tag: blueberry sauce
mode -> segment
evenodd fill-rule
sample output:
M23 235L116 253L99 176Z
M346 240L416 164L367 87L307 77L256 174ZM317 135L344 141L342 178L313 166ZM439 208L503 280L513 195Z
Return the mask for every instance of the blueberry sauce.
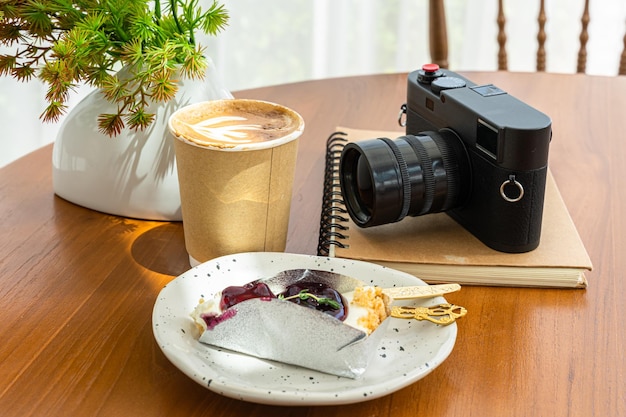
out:
M298 282L288 286L284 292L279 296L301 306L317 310L343 321L347 315L347 305L340 293L326 284L313 282ZM268 300L277 297L264 282L252 282L241 286L230 286L224 289L220 301L220 308L223 314L208 313L201 316L207 325L207 329L212 329L219 324L236 314L236 310L227 310L231 307L246 300L257 298ZM327 303L321 303L315 298L317 297L329 299L339 304L339 308L335 308ZM300 297L298 295L303 292L307 294L311 294L315 297Z
M276 298L276 297L265 283L258 283L252 282L241 286L231 286L226 288L222 291L222 295L220 303L220 308L223 312L230 307L249 299L258 298L263 298L267 299Z

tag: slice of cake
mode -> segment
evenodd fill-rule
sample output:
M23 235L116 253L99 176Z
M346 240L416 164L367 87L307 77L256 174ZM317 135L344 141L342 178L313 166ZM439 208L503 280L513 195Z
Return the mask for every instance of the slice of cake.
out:
M201 332L199 340L207 344L263 358L301 366L336 375L356 378L363 373L383 334L389 312L386 297L380 288L364 286L362 282L353 278L329 272L313 270L289 270L269 279L253 281L243 286L229 287L201 301L191 315Z

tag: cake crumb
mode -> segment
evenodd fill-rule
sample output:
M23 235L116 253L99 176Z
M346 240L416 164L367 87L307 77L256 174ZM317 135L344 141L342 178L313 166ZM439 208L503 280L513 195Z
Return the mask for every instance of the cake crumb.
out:
M352 304L365 308L367 310L367 314L361 317L357 321L358 324L366 329L368 334L374 331L388 316L388 307L385 301L385 297L380 287L371 287L357 287L354 292Z

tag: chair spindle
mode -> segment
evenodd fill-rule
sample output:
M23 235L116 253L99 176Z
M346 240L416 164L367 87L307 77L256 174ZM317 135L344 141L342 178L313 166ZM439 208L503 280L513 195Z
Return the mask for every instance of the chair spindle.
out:
M537 37L538 45L537 53L536 66L537 71L545 71L546 65L546 57L545 44L547 37L545 30L545 26L547 19L545 11L545 4L544 0L541 0L540 4L540 8L539 12L538 19L539 28Z
M579 37L580 43L580 48L578 53L577 70L578 73L585 73L586 69L587 54L586 45L589 38L588 29L588 25L590 21L589 6L589 0L585 0L584 11L581 19L582 27L581 33Z
M448 68L448 53L447 30L445 14L444 0L429 0L429 26L430 30L429 43L432 62L443 68Z
M498 70L507 70L508 68L506 45L507 38L505 30L506 19L505 14L503 8L503 0L498 0L498 13L497 17L498 31L497 41L499 46L498 53Z

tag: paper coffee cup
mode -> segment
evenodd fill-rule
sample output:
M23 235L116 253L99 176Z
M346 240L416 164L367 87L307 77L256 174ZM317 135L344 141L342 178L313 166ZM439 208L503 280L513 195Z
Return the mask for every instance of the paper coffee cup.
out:
M285 251L293 183L297 154L298 139L304 129L304 121L298 113L278 104L257 100L229 99L198 103L179 109L169 119L169 129L175 138L175 147L186 249L192 266L220 256L243 252L266 251Z

